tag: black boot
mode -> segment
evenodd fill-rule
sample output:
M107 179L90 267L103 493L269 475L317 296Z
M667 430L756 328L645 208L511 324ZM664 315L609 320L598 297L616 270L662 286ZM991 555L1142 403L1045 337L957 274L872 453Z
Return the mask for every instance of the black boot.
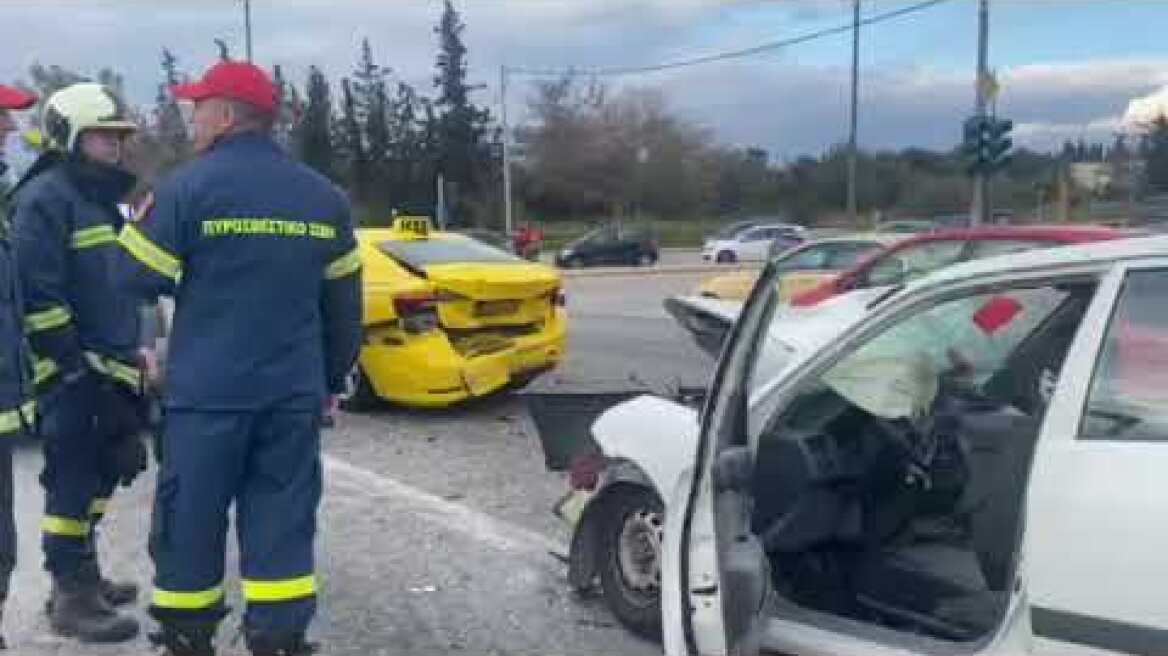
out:
M185 622L163 622L159 633L150 635L151 642L164 649L163 656L215 656L214 638L217 628L217 622L212 623L183 621Z
M247 632L247 643L252 656L310 656L318 652L317 644L306 642L304 634L279 634L257 633Z
M139 588L136 584L129 582L116 582L102 578L99 584L100 592L110 606L117 607L129 605L138 600ZM45 614L52 615L53 598L51 597L45 602Z
M103 578L100 583L100 588L102 595L110 605L115 607L124 606L132 604L137 600L139 593L139 588L137 584L130 582L118 582Z
M103 643L118 643L130 640L138 635L140 624L133 618L119 614L106 600L102 594L98 578L82 581L54 581L50 610L50 624L54 632L62 636L76 638L82 642Z

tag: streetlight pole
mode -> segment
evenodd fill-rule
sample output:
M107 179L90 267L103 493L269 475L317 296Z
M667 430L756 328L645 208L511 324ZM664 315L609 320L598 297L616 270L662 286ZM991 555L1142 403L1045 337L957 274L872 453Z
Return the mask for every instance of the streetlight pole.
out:
M245 19L245 44L246 56L248 63L252 62L252 34L251 21L250 0L243 0Z
M857 148L858 97L859 55L860 23L860 0L853 0L853 36L850 123L847 181L847 210L849 218L853 226L858 226L857 189L857 161L858 155Z
M986 117L989 97L989 80L988 49L989 27L989 0L979 0L978 52L977 67L975 113L978 117ZM988 173L984 170L979 170L974 177L973 197L970 212L970 223L975 226L987 222L991 212Z
M513 214L511 192L510 129L508 118L507 87L509 70L506 65L500 65L500 112L502 127L502 163L503 199L505 219L505 230L508 235L512 234Z

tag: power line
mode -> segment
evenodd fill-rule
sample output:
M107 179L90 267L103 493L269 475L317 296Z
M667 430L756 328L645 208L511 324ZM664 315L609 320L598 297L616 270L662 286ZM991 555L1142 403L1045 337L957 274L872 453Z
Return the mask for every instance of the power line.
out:
M506 67L509 73L537 76L552 76L568 74L580 74L592 76L619 76L663 71L744 57L804 43L826 37L852 31L856 26L850 22L843 25L819 30L793 37L763 43L749 48L646 66L606 67L591 69L583 69L574 67L556 68ZM926 0L902 8L874 15L859 21L860 26L872 25L936 6L950 0Z

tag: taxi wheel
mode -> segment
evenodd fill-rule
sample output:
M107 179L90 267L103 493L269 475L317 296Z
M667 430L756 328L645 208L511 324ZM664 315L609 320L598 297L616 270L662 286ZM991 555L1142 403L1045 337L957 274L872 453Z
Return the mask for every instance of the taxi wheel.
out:
M372 385L361 367L357 364L345 379L345 391L340 395L339 404L341 409L347 412L365 412L375 409L380 406L380 401L373 389Z
M661 555L664 533L664 504L652 490L639 487L631 487L619 491L606 503L599 571L602 590L606 603L620 622L633 633L649 639L659 640L661 635Z

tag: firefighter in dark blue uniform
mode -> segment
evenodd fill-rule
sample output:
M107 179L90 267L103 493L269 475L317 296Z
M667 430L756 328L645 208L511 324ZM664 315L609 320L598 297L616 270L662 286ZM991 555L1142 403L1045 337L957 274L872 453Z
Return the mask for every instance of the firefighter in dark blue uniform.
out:
M9 582L15 565L17 549L14 516L12 453L12 439L32 426L34 418L31 359L24 335L21 296L6 212L0 212L0 615L9 589ZM3 157L6 138L16 127L9 112L29 108L37 101L37 96L0 84L0 178L6 169ZM4 641L0 636L0 649L5 648Z
M114 275L121 254L115 240L124 220L117 206L136 181L121 164L124 140L137 126L126 117L123 103L112 91L98 84L84 83L64 88L46 99L42 128L52 147L29 170L14 191L13 231L24 298L25 326L34 354L45 447L45 468L40 479L45 489L45 514L41 525L46 567L54 580L48 608L55 632L89 642L121 642L137 635L137 621L114 610L114 606L134 601L138 592L133 584L114 584L102 578L93 531L118 480L128 485L149 459L140 435L144 425L141 375L137 364L140 320L137 300L118 285Z
M151 209L125 227L120 237L131 268L126 283L143 295L174 294L176 307L165 384L166 416L150 549L156 568L151 614L161 623L159 642L175 656L214 654L214 632L224 615L224 555L229 505L235 502L248 647L257 656L288 656L311 653L304 634L314 613L317 588L313 559L316 512L321 495L320 426L325 397L339 393L359 349L361 304L358 260L348 201L331 182L284 154L269 134L276 114L276 89L264 71L249 64L228 61L212 67L200 82L174 88L175 96L195 102L193 117L195 160L158 185Z

